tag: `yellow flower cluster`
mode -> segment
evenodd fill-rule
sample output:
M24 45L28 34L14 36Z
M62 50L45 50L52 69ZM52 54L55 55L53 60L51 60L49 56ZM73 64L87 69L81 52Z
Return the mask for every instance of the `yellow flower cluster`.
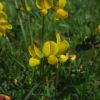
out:
M61 41L60 34L58 33L57 32L56 37L57 41L56 42L52 41L48 41L43 44L43 47L41 52L38 48L37 48L35 44L30 45L28 49L31 56L32 56L29 60L29 64L33 69L33 67L38 65L42 62L40 62L42 58L47 58L48 63L52 65L59 63L57 62L64 63L68 60L69 56L70 55L66 54L66 50L68 49L69 45L68 41L65 40Z
M63 19L68 17L68 13L65 9L64 11L64 8L67 2L67 0L59 0L57 4L58 5L53 5L53 1L51 0L36 0L36 5L39 10L40 8L40 14L43 16L47 15L48 11L48 9L53 8L54 10L54 14L53 14L56 19Z
M8 19L6 13L3 11L4 7L4 6L1 2L0 5L0 37L5 36L6 32L8 29L12 29L12 25L10 23L9 25Z

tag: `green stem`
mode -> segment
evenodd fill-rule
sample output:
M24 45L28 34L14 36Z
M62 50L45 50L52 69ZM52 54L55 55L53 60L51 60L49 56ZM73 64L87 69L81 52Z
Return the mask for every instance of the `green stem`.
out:
M56 75L56 81L55 86L56 88L55 95L57 98L57 93L56 95L57 91L57 88L59 80L59 70L60 72L59 66L59 62L56 66L57 70Z
M19 14L18 13L18 18L20 25L23 37L25 43L26 49L27 47L27 41L24 28L22 20ZM18 5L16 0L15 0L15 4L17 9L18 9Z
M20 25L22 32L23 38L27 49L27 41L26 37L25 33L26 35L24 28L21 17L20 16L19 14L18 17Z
M45 16L43 16L42 19L42 26L41 31L41 35L40 39L42 40L42 44L43 43L45 31Z
M44 34L45 30L45 17L43 15L42 20L42 36Z
M42 80L40 83L32 87L32 88L28 94L25 98L25 100L28 100L33 91L39 87L43 82Z
M32 39L32 32L31 21L30 22L31 19L29 17L29 31L31 43L33 42Z
M13 54L13 48L11 43L10 42L9 38L7 36L6 39L9 46L11 53L12 56Z

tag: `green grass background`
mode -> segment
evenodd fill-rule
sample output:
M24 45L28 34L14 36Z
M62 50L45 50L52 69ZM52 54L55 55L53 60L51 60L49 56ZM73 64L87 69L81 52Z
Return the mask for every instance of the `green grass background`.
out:
M70 47L68 51L69 51L77 55L77 57L76 61L72 62L68 62L65 64L60 64L56 66L52 66L48 65L44 60L43 64L36 69L29 69L28 60L30 56L28 52L28 47L31 43L32 41L36 42L39 47L41 48L41 44L40 43L41 39L41 27L42 19L40 15L39 17L38 11L35 5L35 0L27 0L32 10L31 13L29 13L20 9L21 1L19 0L0 0L2 2L5 4L5 9L4 9L8 16L9 20L9 22L13 25L13 29L7 33L8 37L2 38L0 40L0 93L2 93L11 96L12 100L100 100L100 33L96 32L96 27L97 29L98 24L100 24L100 0L68 0L68 3L65 8L69 13L69 17L67 18L68 19L55 21L51 15L52 11L49 15L45 17L45 32L46 33L42 34L44 36L44 40L43 41L51 40L55 40L55 33L57 32L61 33L61 37L68 40L70 44ZM17 84L14 84L14 79L17 79ZM46 83L46 79L48 79L50 83ZM99 45L98 47L95 45Z

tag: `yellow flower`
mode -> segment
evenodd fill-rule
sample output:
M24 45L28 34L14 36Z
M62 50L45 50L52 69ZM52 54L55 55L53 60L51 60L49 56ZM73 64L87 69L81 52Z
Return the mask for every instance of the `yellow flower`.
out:
M0 22L0 37L5 36L6 36L6 33L7 29L12 29L12 25L7 22L7 20L5 20L1 19Z
M1 10L3 10L3 6L0 2L0 37L5 36L6 36L6 32L8 29L12 29L12 25L10 24L9 24L7 16L5 12Z
M57 43L56 43L52 41L48 41L44 43L43 48L43 52L45 57L47 57L48 63L52 65L58 63L58 60L56 56L55 56L58 52L58 47Z
M65 40L61 41L60 36L60 34L58 32L56 35L58 48L58 50L59 48L58 53L61 54L65 53L69 46L69 45L68 41Z
M30 45L28 49L31 56L34 57L39 58L43 58L43 53L37 48L35 44L31 44L33 45Z
M65 7L67 0L59 0L58 3L54 9L55 9L54 16L56 19L63 19L68 17L68 12L67 11L63 9Z
M36 4L37 8L41 9L40 10L40 14L43 16L47 15L48 11L46 11L52 7L52 0L36 0Z
M69 46L69 45L68 41L65 40L61 41L60 34L58 33L56 33L56 36L58 48L58 52L59 62L63 63L67 61L69 57L66 55L64 55L64 54L68 48Z
M58 62L58 58L54 55L50 55L48 58L48 63L52 65L59 63Z
M0 11L4 9L4 5L0 2Z
M0 12L0 28L1 26L4 30L8 29L12 29L12 25L8 23L7 17L5 13L4 12Z
M44 56L48 57L50 55L56 55L58 52L58 47L56 43L52 41L49 41L45 42L43 46L43 50Z
M59 8L59 10L58 8L54 14L55 18L58 19L66 19L64 18L68 17L68 12L63 9Z
M68 48L69 47L69 43L65 40L61 41L60 36L57 32L56 36L57 40L57 43L52 41L48 41L44 43L43 48L43 53L46 58L47 56L48 63L54 65L52 64L57 64L58 62L62 62L63 63L67 61L68 60L68 56L64 55L64 54Z
M29 65L32 67L36 66L40 64L40 59L43 58L43 53L37 48L35 44L33 44L29 46L28 50L31 56L32 56L29 60Z
M48 41L43 44L43 48L42 49L43 53L37 48L35 44L30 45L28 49L29 52L32 57L29 59L29 66L30 64L31 68L35 68L34 67L39 65L40 64L40 60L44 57L46 57L48 61L49 64L53 65L59 63L57 62L64 63L69 59L69 55L64 55L64 54L68 48L69 47L69 43L65 40L61 41L60 35L58 32L56 35L57 41L57 43L53 41Z

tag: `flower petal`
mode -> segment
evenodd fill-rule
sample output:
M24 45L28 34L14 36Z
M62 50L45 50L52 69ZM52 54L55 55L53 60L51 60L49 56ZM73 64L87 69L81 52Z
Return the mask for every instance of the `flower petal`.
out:
M52 40L50 43L50 54L52 55L56 55L58 52L58 47L57 43L53 42Z
M57 19L64 19L68 17L68 12L63 9L59 8L54 12L54 17Z
M0 25L3 23L7 23L8 21L6 19L2 18L0 20Z
M34 50L34 45L33 44L29 46L28 50L29 52L32 57L36 57L36 54Z
M56 56L54 55L50 55L48 58L48 63L52 65L59 63L58 62L58 60Z
M28 50L31 56L35 58L35 57L38 58L42 58L43 57L43 53L37 48L35 44L33 44L29 46Z
M43 16L47 15L48 11L47 9L41 9L40 11L40 15Z
M36 57L43 58L43 54L35 45L34 43L34 48L35 54L38 56Z
M29 64L31 68L33 68L38 65L40 64L40 60L33 57L32 56L29 60Z
M59 54L61 54L65 53L69 46L69 45L68 41L64 40L61 42L60 41L59 48Z
M59 8L64 8L67 1L68 0L59 0L58 4Z
M45 57L46 55L46 57L50 55L50 41L46 42L45 42L43 46L43 50L42 48L44 55Z
M1 2L0 4L0 10L3 10L4 8L4 6Z
M60 35L59 33L56 33L57 44L59 44L61 42Z
M59 61L62 63L66 62L68 60L69 56L65 55L59 55Z
M1 27L5 30L8 29L12 29L12 25L7 22L3 23L1 23L0 26Z
M6 12L0 11L0 19L3 19L1 18L6 19L7 19L7 15L4 13Z
M0 37L5 36L6 32L1 26L0 29Z
M52 3L51 0L36 0L36 6L40 9L48 9L52 7Z
M46 57L50 55L56 55L58 52L58 47L56 43L52 41L48 41L44 43L43 48L43 52Z

